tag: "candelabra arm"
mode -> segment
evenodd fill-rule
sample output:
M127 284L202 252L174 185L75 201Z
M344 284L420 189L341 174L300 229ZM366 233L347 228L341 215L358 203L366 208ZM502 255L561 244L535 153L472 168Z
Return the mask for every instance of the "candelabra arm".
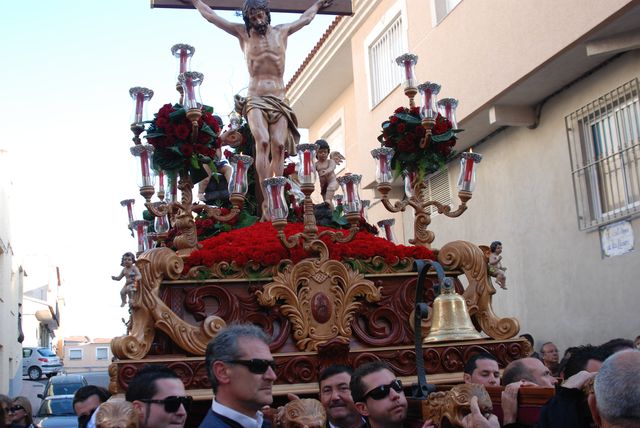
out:
M398 201L393 205L387 196L383 194L381 200L384 207L389 211L394 213L402 211L405 211L407 205L410 205L410 202L408 199Z
M359 225L360 217L359 213L350 213L345 216L349 222L351 226L348 235L345 236L343 233L326 230L322 232L318 235L318 238L325 236L329 236L332 242L345 243L351 242L355 237L359 230Z
M241 208L237 206L233 206L227 214L223 215L221 212L221 208L198 204L194 204L192 208L193 212L199 213L203 211L207 214L208 218L211 218L221 222L226 222L233 219L240 214Z

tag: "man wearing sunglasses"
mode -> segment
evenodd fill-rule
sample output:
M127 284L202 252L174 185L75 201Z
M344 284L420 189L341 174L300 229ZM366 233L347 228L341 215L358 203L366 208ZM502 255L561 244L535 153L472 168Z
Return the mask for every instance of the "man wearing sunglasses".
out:
M80 388L75 392L73 400L73 407L75 412L78 417L78 428L86 428L88 423L96 409L110 398L111 394L104 388L94 385L87 385Z
M264 419L260 409L273 402L272 387L276 377L274 360L269 348L269 340L265 333L256 326L247 324L235 324L221 330L207 347L205 361L215 397L210 410L199 428L218 428L222 427L241 428L258 428L271 426Z
M183 383L174 371L164 366L154 365L149 365L137 372L129 384L125 396L126 400L132 403L139 416L139 428L183 428L186 421L188 411L192 401L191 397L185 395L185 389Z
M352 376L350 383L351 393L357 409L361 415L366 417L371 428L383 428L402 427L407 415L408 406L401 382L383 361L375 361L363 365L357 368Z
M350 367L342 365L333 365L321 370L319 377L320 401L325 409L327 416L327 428L359 428L366 425L362 417L356 408L351 393L349 385L353 371Z

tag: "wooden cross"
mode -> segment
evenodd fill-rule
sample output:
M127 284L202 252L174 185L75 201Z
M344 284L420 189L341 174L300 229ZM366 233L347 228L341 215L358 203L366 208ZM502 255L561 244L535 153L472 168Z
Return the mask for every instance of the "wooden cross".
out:
M269 0L269 7L270 11L277 12L302 13L313 4L316 0ZM318 14L347 15L353 15L351 0L334 0L332 5L319 11ZM241 10L245 0L202 0L213 9L222 10ZM184 9L193 8L192 4L190 0L151 0L151 8L169 8Z

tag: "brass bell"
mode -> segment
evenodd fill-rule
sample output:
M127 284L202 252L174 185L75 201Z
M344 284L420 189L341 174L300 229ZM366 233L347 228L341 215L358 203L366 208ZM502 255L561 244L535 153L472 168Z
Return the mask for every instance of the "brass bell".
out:
M464 298L455 292L452 282L448 279L444 281L443 291L435 298L432 307L432 311L431 328L429 333L422 343L479 339L483 336L476 330L471 321Z

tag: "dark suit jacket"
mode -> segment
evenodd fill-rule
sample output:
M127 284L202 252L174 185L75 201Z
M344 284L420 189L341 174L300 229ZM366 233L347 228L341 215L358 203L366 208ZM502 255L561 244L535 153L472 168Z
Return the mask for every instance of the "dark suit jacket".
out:
M210 408L205 418L198 427L201 428L243 428L241 424L229 418L213 412ZM269 421L265 420L264 421L261 428L270 428L271 424Z

